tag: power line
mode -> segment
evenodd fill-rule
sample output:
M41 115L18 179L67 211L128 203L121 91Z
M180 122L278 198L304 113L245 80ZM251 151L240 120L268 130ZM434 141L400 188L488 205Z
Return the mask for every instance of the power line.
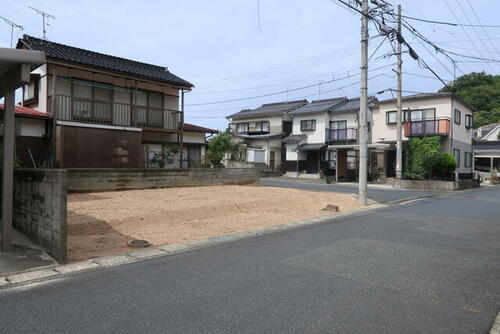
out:
M466 24L450 22L441 21L424 19L405 15L400 15L403 17L407 19L419 21L423 22L436 24L453 26L474 27L481 27L481 25L470 24ZM483 27L492 28L500 28L500 25L483 25Z
M225 100L208 102L191 104L187 104L186 106L192 106L209 105L236 102L254 99L265 97L287 93L297 91L314 87L316 87L321 84L326 84L345 79L349 78L351 76L347 76L342 78L334 79L320 83L317 83L309 85L299 87L282 91L270 93L254 96L240 98ZM390 64L388 65L382 66L378 68L372 69L373 71L388 67L395 64Z

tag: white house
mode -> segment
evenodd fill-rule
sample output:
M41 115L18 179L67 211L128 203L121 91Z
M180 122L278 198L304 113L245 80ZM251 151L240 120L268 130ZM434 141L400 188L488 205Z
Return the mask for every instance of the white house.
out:
M288 114L292 111L306 104L307 100L299 100L297 101L292 101L264 104L260 107L253 109L247 109L231 115L227 117L230 121L229 128L234 137L243 141L247 144L247 161L252 163L261 164L272 170L282 170L285 152L282 138L290 134L292 122Z
M500 172L500 122L482 126L474 131L474 139L473 143L474 149L475 170L486 175L487 178L489 173L495 169Z

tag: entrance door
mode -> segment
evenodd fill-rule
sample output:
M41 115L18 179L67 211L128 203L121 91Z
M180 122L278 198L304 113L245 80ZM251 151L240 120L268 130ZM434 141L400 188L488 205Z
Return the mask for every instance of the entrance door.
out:
M275 151L270 151L270 160L269 164L271 169L274 169L275 165Z
M306 169L307 173L314 174L318 173L319 171L319 166L318 168L319 163L319 159L320 155L318 150L314 150L316 151L306 151Z
M190 168L199 167L201 163L201 146L197 145L192 145L188 146L188 168Z
M396 151L394 150L389 150L391 151L386 151L386 176L389 177L395 177L396 167Z

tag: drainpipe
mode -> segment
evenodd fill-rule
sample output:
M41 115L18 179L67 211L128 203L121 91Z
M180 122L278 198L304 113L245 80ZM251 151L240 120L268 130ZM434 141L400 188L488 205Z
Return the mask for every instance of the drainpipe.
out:
M299 176L299 154L298 143L297 146L295 150L296 152L296 177L298 180Z
M180 168L183 168L183 158L184 154L183 149L183 137L184 117L184 90L181 90L181 104L180 119L180 123L179 127L180 127L179 137L180 155L179 154L180 160Z

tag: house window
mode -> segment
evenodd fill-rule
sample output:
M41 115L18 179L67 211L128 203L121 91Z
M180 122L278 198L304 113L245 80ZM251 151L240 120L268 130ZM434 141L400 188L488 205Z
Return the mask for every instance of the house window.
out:
M465 124L466 128L472 128L473 126L473 116L469 114L465 115Z
M346 129L347 127L347 122L346 120L343 120L339 121L331 121L330 124L330 129Z
M251 125L249 129L250 132L269 132L269 122L267 121L257 121L259 122L255 122L251 123Z
M247 133L249 128L249 124L247 123L237 123L236 128L236 132L239 133Z
M460 155L461 153L459 149L453 149L453 154L455 158L456 162L457 169L459 166L460 168Z
M347 154L347 169L356 169L357 167L357 155L356 151L352 150L348 151L347 150L346 156Z
M316 120L302 120L300 124L301 124L301 131L314 131L316 127Z
M395 111L390 111L386 113L386 124L396 124L396 120L397 112Z
M416 110L411 110L410 113L410 121L414 121L431 120L435 119L435 109L420 109Z
M472 167L472 153L470 152L464 152L464 167Z
M458 109L454 109L454 120L455 124L460 125L461 123L461 113Z
M329 167L331 169L335 169L336 167L336 162L337 152L334 150L329 150L328 152L327 150L327 155Z

